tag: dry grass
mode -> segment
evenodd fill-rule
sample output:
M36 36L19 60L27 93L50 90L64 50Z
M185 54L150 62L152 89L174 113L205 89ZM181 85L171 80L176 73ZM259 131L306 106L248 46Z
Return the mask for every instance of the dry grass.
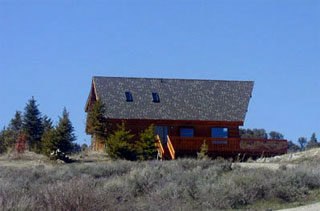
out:
M262 163L278 163L293 164L297 164L302 163L307 161L308 162L314 160L320 160L320 148L314 148L309 150L298 152L292 153L288 153L284 155L267 158L262 158L257 160L257 162Z
M35 152L26 151L25 153L19 154L12 152L0 155L0 166L3 167L7 166L16 167L33 167L41 165L44 165L48 167L53 165L49 158L43 155L34 153Z
M102 162L110 160L107 156L106 152L104 151L97 151L89 150L90 149L83 151L79 153L74 154L69 157L72 159L81 162Z
M209 210L238 209L252 206L260 201L275 201L282 203L298 202L310 197L310 193L320 188L320 165L317 161L301 164L293 168L288 168L284 166L277 170L259 169L252 169L236 167L231 170L231 163L224 161L218 161L183 159L184 160L168 161L164 162L156 161L143 162L113 161L78 163L58 165L44 163L40 165L14 167L13 165L1 165L0 172L0 210Z

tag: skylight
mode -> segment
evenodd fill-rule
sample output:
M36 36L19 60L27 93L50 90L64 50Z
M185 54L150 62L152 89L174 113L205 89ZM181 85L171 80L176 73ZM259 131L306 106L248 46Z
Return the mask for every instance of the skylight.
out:
M132 102L133 100L131 92L125 92L126 100L128 102Z
M154 102L158 102L156 103L160 102L160 99L158 93L152 93L153 101Z

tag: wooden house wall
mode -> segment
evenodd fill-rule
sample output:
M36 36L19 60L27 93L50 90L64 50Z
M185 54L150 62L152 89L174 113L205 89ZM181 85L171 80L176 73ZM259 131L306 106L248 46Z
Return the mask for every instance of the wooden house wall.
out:
M169 136L180 136L180 129L186 127L190 127L194 128L194 137L211 137L211 127L224 127L228 128L228 134L229 138L239 138L239 125L242 125L242 122L227 122L205 121L188 121L178 120L180 121L174 120L130 120L112 119L108 120L108 131L111 133L117 130L119 125L121 125L124 121L126 128L126 130L130 130L132 135L134 135L133 142L139 139L139 133L147 128L152 124L155 126L168 126L168 132ZM104 144L93 136L92 139L92 148L96 150L104 149Z
M139 138L139 133L147 128L152 124L155 126L168 126L168 130L169 136L180 136L180 129L186 127L190 127L194 128L194 137L211 137L211 127L224 127L228 128L228 134L230 138L239 138L239 126L242 123L236 122L231 122L197 121L187 121L153 120L109 120L109 126L108 128L110 132L118 129L117 125L121 125L123 121L124 122L127 130L131 131L135 136L134 140Z

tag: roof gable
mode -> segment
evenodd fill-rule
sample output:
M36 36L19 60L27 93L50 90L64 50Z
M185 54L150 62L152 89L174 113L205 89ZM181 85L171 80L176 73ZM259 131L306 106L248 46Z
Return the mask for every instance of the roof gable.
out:
M216 121L244 121L252 91L254 83L251 81L229 81L207 80L173 79L142 78L108 77L93 77L93 82L97 98L102 100L106 106L106 117L114 119L147 119L170 120L193 120ZM130 92L132 96L132 102L127 102L125 92ZM152 93L157 93L159 97L159 102L154 102Z

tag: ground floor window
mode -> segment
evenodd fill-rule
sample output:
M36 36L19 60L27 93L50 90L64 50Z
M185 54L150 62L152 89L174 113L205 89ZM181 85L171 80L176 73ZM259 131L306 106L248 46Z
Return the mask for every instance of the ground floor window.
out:
M194 137L194 129L192 128L180 128L180 136L183 137Z
M228 128L218 127L213 127L215 128L211 128L211 137L216 138L228 138Z

